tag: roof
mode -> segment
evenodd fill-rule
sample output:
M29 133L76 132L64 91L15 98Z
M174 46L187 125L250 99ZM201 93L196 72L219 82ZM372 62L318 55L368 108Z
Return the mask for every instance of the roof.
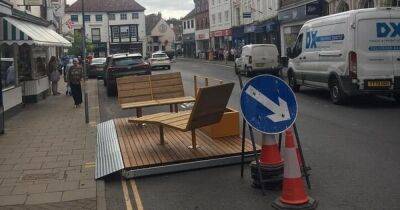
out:
M194 18L194 17L196 13L195 14L195 9L193 9L193 10L189 12L186 16L182 18L182 20L186 20L189 19Z
M153 14L147 15L146 14L145 19L146 35L151 35L151 32L152 30L157 24L161 19L162 17L160 13L156 14Z
M119 12L128 11L130 12L135 11L140 12L145 10L146 9L134 0L85 0L84 3L85 8L84 8L86 12ZM65 12L81 12L82 4L82 0L78 0L70 6L65 8Z

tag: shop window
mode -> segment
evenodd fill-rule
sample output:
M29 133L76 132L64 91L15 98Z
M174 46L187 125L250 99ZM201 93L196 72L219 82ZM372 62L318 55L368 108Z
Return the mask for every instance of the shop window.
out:
M79 20L78 15L71 15L70 18L72 22L78 22L78 18Z
M139 13L132 13L132 19L139 19Z
M92 41L95 43L100 42L101 40L100 28L93 28L91 29Z
M339 6L338 4L337 11L338 13L342 12L349 11L349 6L346 2L342 0L341 2L340 0Z
M131 41L137 41L138 36L137 33L137 26L133 25L129 26L129 35L131 39Z
M91 16L89 15L85 15L84 18L85 23L86 22L90 22Z
M127 20L127 14L125 13L121 13L120 16L120 20Z
M95 17L97 22L101 22L103 18L103 16L101 15L96 15Z
M113 26L112 28L111 26L112 38L112 42L120 42L120 38L119 40L120 36L119 27L117 26Z
M392 6L396 7L400 7L400 0L393 0L392 5Z
M121 26L120 28L120 32L121 42L128 42L130 41L129 32L129 26Z
M109 14L108 18L109 16L109 20L115 20L115 14Z
M2 87L3 90L7 88L14 87L16 84L16 71L14 67L14 60L11 58L1 58L0 69L1 73Z

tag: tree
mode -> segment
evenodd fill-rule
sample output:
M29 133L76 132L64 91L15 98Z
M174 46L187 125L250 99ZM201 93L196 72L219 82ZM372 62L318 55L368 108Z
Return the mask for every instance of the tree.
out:
M81 56L83 55L82 46L83 37L82 36L80 33L75 33L73 37L72 44L68 51L70 55ZM94 48L94 46L92 42L90 40L86 39L86 46L87 52L93 52Z

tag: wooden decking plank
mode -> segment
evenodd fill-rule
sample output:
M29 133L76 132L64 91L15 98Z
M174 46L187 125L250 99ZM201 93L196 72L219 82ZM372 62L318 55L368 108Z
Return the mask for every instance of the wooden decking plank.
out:
M221 144L222 143L217 141L219 140L216 140L208 136L202 132L200 130L199 135L200 135L205 139L207 139L207 143L214 148L219 151L217 152L221 155L226 155L231 153L233 151L230 151L225 147Z
M137 162L137 166L143 165L146 164L146 161L142 154L141 148L138 145L136 133L135 133L133 128L135 125L128 124L130 130L127 132L126 141L130 143L129 144L132 154L135 155Z
M133 128L137 134L138 139L137 137L138 142L142 149L143 153L144 154L147 161L148 161L147 164L154 164L158 162L160 162L162 161L156 158L159 158L155 156L148 150L152 148L151 147L147 141L146 142L143 136L143 129L138 130L138 126L132 126L135 128Z
M129 154L135 158L133 159L137 162L134 164L130 166L136 166L144 164L144 161L137 150L136 143L135 141L132 141L132 135L133 129L131 125L126 123L126 119L124 119L122 120L123 124L122 125L124 130L125 130L126 135L124 140L127 145L129 146L128 149ZM131 162L132 164L132 161Z
M163 146L168 150L166 150L168 154L172 159L172 162L175 162L183 158L183 156L176 151L175 150L169 142L169 139L167 139L166 132L166 128L164 128L165 143L167 143ZM159 142L159 131L157 127L155 126L149 126L149 130L148 128L149 134L153 137L151 138L158 140Z
M123 138L122 134L121 133L119 124L118 121L117 123L118 119L114 119L116 120L113 120L115 125L117 136L118 141L121 151L122 158L125 166L129 166L131 165L128 154L126 148Z
M136 157L132 151L130 144L128 140L128 136L126 130L125 132L125 127L122 119L118 119L118 129L120 130L121 136L117 139L119 139L124 142L125 149L127 153L127 157L129 160L129 166L132 166L137 165L140 163L140 159L137 159L140 157ZM128 167L127 165L126 167Z
M167 163L175 160L177 157L175 153L172 148L167 145L169 144L161 145L158 144L160 136L159 133L160 132L157 127L153 126L148 126L146 130L146 134L151 142L155 145L155 149L157 149L161 150L161 153L165 159L166 164Z
M176 130L168 128L165 128L165 133L168 137L169 139L169 143L176 149L174 150L178 152L183 156L182 160L186 160L194 158L193 157L193 156L189 150L188 145L183 144L180 140L175 134L175 132L181 132Z
M174 130L173 134L177 137L177 140L179 140L180 144L184 146L189 153L191 154L192 158L198 159L203 157L207 156L205 152L202 147L201 147L197 149L189 149L188 146L190 146L192 141L191 140L191 136L190 132L183 132ZM198 142L200 142L199 140Z
M144 132L147 138L147 139L151 144L153 148L153 151L157 153L160 158L162 162L162 163L166 163L170 162L174 160L169 153L169 148L164 145L159 145L159 134L157 139L156 136L158 135L150 135L149 128L148 129L144 129ZM154 133L153 131L152 133Z
M201 139L205 142L203 142L210 151L212 151L213 155L214 156L218 156L227 154L227 152L220 148L216 146L215 141L210 137L206 135L202 132L200 130L196 130L196 133L200 140Z

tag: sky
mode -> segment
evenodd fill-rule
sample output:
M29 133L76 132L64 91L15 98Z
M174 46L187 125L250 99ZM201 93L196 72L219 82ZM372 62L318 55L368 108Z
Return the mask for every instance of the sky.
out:
M179 18L183 17L188 13L194 8L194 5L193 0L135 0L139 3L146 8L145 13L146 14L161 12L164 19L167 19L171 17ZM71 4L77 0L67 0L67 4Z

